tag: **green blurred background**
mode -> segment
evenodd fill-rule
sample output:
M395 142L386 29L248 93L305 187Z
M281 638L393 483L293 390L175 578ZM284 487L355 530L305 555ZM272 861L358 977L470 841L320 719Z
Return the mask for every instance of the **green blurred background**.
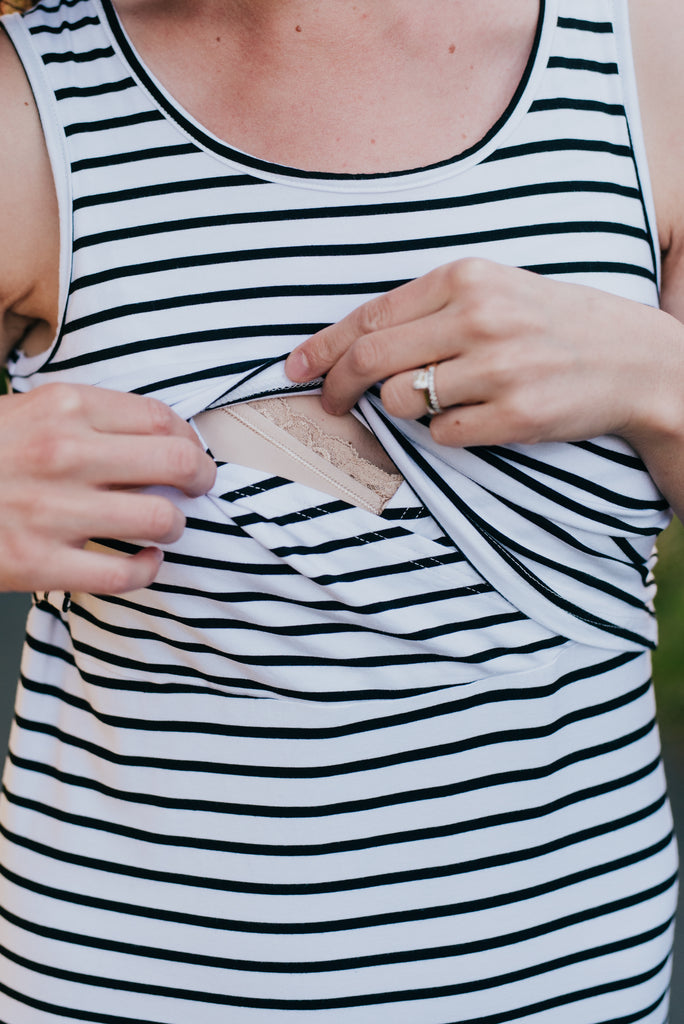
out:
M654 657L654 677L658 702L661 729L667 743L679 746L684 738L684 687L683 683L684 667L684 527L676 519L662 536L659 542L659 560L656 572L658 591L656 603L660 625L660 642Z
M659 560L656 572L658 591L656 603L660 626L660 645L654 656L654 678L665 765L668 777L670 796L681 850L684 850L684 526L676 519L659 539ZM676 944L670 1024L684 1024L684 891L680 890L678 928Z

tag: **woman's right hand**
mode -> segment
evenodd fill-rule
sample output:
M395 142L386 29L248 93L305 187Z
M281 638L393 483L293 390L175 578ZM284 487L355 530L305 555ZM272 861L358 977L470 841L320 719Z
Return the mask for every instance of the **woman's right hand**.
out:
M167 406L155 399L83 385L46 384L29 393L0 397L0 590L35 591L57 590L115 594L145 587L155 579L163 555L154 545L172 543L182 535L186 518L167 497L137 491L145 486L162 485L173 487L192 497L206 493L213 485L216 465L204 451L194 430ZM83 548L93 536L150 544L128 558Z

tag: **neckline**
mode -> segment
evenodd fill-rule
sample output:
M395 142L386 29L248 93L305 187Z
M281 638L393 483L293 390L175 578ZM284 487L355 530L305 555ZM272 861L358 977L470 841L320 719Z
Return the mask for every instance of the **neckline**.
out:
M140 57L122 24L111 0L92 0L103 16L103 24L109 31L112 43L132 74L162 112L168 117L200 148L211 153L239 171L259 179L326 191L354 192L361 191L391 191L410 188L445 178L482 162L499 147L503 138L510 133L529 108L540 75L546 67L555 20L556 0L540 0L535 35L525 68L515 91L501 115L477 142L456 155L426 166L394 171L366 173L340 173L311 171L285 165L254 156L233 146L211 132L175 100Z

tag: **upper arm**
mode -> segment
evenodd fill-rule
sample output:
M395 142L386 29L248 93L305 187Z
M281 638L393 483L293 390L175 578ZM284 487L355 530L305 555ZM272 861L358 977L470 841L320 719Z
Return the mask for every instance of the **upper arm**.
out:
M631 29L643 126L655 203L659 238L663 259L661 307L684 323L684 60L684 5L667 0L630 0Z
M0 28L0 131L3 141L0 151L0 364L4 361L11 350L22 337L36 350L47 346L57 327L59 264L59 218L53 178L38 114L30 87L15 51L5 32Z

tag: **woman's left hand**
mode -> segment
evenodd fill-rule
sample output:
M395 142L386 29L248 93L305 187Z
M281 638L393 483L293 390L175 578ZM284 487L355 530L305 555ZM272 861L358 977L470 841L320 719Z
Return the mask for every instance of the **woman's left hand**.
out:
M653 416L681 415L681 391L675 390L669 369L682 366L682 325L663 312L594 289L552 280L533 273L478 259L464 258L371 300L295 349L285 365L290 378L303 382L324 375L323 404L333 414L346 413L368 387L382 380L381 398L388 413L401 418L417 418L427 413L424 393L412 387L417 368L435 363L435 389L443 412L431 418L431 433L437 442L451 447L578 440L613 432L637 443L641 435L660 428ZM670 358L661 358L660 350L670 346ZM667 320L678 329L663 329Z

